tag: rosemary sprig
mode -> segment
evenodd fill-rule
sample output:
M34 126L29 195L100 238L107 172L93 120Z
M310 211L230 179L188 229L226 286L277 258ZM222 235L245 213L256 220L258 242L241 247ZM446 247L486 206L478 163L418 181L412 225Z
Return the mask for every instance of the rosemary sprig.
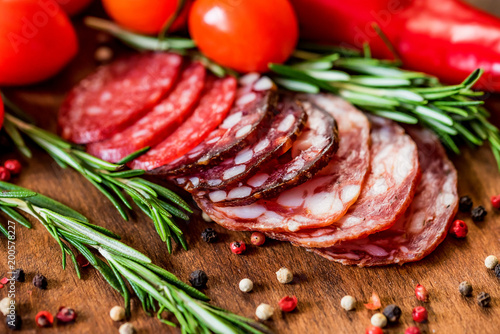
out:
M125 164L144 152L145 149L136 152L125 158L117 164L110 163L89 155L79 147L65 141L54 134L28 123L9 113L5 114L5 127L9 129L8 133L21 152L30 158L31 154L23 139L21 133L28 137L48 153L62 168L71 167L80 173L94 186L106 196L119 212L124 219L129 220L126 209L133 210L130 201L124 196L123 192L129 195L132 200L147 216L151 218L162 241L166 243L169 254L172 250L172 240L187 249L186 243L182 231L176 223L174 217L184 220L190 220L187 214L193 211L185 201L171 190L139 177L144 174L144 170L124 170ZM72 217L81 219L83 217Z
M418 123L434 131L448 148L459 154L459 142L465 142L474 146L480 146L488 141L500 168L500 130L487 120L489 114L483 106L484 101L476 99L484 94L470 89L482 75L482 70L476 70L459 85L447 86L443 85L434 77L421 73L401 69L400 61L380 60L371 58L369 48L364 55L353 50L322 46L302 45L316 52L297 50L288 65L270 64L270 69L275 73L274 80L285 89L309 93L316 93L322 90L338 94L360 108L376 115L404 123L414 124Z
M129 313L130 299L129 285L141 302L145 312L157 312L157 316L162 322L171 326L178 326L174 323L164 320L161 316L164 311L171 312L177 320L183 333L264 333L269 331L266 327L252 320L231 313L208 304L208 297L180 280L176 276L164 269L153 264L147 256L117 240L119 238L113 232L98 226L90 224L86 218L67 207L46 197L15 185L0 181L0 208L14 209L33 216L41 223L58 243L62 252L63 270L66 264L66 255L69 255L79 278L80 272L76 258L77 252L83 255L111 286L123 296L125 305ZM102 259L94 254L93 249L102 255ZM85 218L79 219L74 216Z

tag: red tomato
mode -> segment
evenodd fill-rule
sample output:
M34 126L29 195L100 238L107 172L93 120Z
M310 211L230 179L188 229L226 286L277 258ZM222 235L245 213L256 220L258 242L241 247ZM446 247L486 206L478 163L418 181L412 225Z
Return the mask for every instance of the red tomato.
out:
M2 16L0 23L0 85L20 85L36 83L51 77L60 71L77 53L78 45L77 38L73 27L65 12L56 4L50 1L28 0L0 0L0 12Z
M102 0L104 7L109 16L119 24L124 27L141 33L150 34L155 34L159 33L164 25L176 10L178 4L178 0ZM187 0L181 13L168 31L177 31L186 27L186 23L189 10L192 0Z
M93 0L56 0L66 13L71 16L79 13L80 12L90 4Z
M1 96L0 94L0 129L2 128L4 116L4 108Z
M298 37L298 25L296 16L288 0L262 0L240 1L214 0L197 0L193 5L190 13L188 25L191 36L199 48L205 55L221 65L229 67L241 72L267 72L269 62L280 63L286 61L293 51L296 45Z

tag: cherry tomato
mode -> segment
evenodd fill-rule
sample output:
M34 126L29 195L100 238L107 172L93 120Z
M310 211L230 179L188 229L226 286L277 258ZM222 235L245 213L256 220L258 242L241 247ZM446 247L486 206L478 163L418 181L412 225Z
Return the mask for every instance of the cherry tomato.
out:
M79 13L89 5L93 0L56 0L66 13L71 16L75 15Z
M159 33L164 25L176 10L178 4L178 0L102 0L104 7L109 16L119 24L124 27L141 33L150 34L155 34ZM186 27L186 23L192 0L187 0L181 13L169 30L170 32L180 30Z
M76 55L78 47L78 41L73 27L65 12L55 3L50 1L28 0L0 0L0 12L2 16L0 20L0 85L19 85L30 84L42 81L56 74Z
M262 0L240 1L214 0L198 0L193 4L190 14L188 24L190 33L199 48L205 55L221 65L229 67L241 72L267 72L269 62L282 63L287 60L295 48L298 37L298 25L296 16L288 0Z

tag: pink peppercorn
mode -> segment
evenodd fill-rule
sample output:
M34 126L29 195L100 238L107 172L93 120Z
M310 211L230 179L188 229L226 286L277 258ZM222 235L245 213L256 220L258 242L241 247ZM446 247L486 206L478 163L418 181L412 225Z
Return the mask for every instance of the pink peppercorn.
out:
M492 206L496 209L500 209L500 195L496 195L498 196L492 196L491 198L491 202Z
M414 326L410 327L409 327L405 330L404 334L421 334L420 329L418 327Z
M39 327L48 327L52 326L53 321L53 317L51 313L47 311L41 311L36 315L35 319L36 325Z
M266 239L264 234L260 232L253 232L251 236L251 243L256 246L260 246L264 244Z
M428 301L429 294L425 287L419 284L418 283L415 289L415 293L416 297L419 301L426 302Z
M10 172L7 168L0 166L0 181L4 181L7 182L9 181L11 177L11 173Z
M5 161L4 166L5 168L9 170L9 171L12 175L16 175L20 173L22 169L22 165L21 164L18 160L12 159Z
M465 238L468 232L468 228L466 223L464 221L460 220L455 220L452 225L452 226L450 230L450 234L451 234L457 238Z
M284 296L279 302L279 306L282 311L286 312L290 312L294 310L297 306L298 301L296 297L297 296Z
M73 309L67 307L61 306L63 307L60 307L58 312L56 316L59 322L68 323L73 322L76 320L77 314Z
M383 330L379 327L372 325L370 325L370 326L366 328L365 334L383 334Z
M412 316L413 320L420 323L426 321L428 317L428 315L427 311L424 307L420 306L418 306L414 308L412 312Z
M246 246L244 242L240 241L235 241L230 244L231 251L235 254L241 254L246 251Z

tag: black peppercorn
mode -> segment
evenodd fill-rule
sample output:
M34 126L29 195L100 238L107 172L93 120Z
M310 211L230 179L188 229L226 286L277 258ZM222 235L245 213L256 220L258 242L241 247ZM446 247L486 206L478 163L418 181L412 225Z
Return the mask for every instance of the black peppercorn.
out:
M398 321L401 316L402 313L401 308L394 304L391 304L384 308L383 313L389 322L394 323Z
M15 314L13 315L9 314L6 318L6 323L9 329L14 330L21 330L22 324L22 319L19 315Z
M23 270L21 269L15 269L12 273L12 277L15 281L20 282L24 282L25 280L25 274Z
M37 274L33 279L33 285L38 288L41 289L46 289L47 287L47 280L43 275L39 274Z
M484 207L480 206L479 206L471 210L472 220L475 222L482 222L487 214L487 212Z
M500 279L500 264L497 264L494 269L495 275L498 276L496 277Z
M460 283L459 288L459 292L464 296L471 296L472 294L473 289L472 285L468 282L466 281L464 281Z
M473 203L472 199L468 196L464 196L460 198L459 203L459 210L462 212L470 212L472 208L473 204Z
M204 271L201 270L197 270L193 272L190 275L189 281L193 287L197 288L201 288L205 287L208 280L208 277Z
M217 233L214 229L210 228L206 228L201 234L202 239L206 242L208 243L212 243L216 241L217 239Z
M488 293L482 292L478 294L477 299L477 303L482 307L488 307L491 301L491 297Z

